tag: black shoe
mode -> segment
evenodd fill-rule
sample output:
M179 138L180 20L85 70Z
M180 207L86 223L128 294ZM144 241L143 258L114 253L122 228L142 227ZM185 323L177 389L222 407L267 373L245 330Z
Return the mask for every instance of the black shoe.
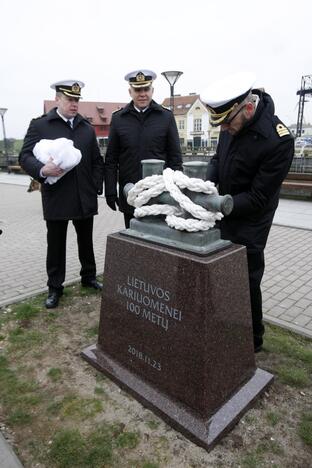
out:
M94 280L90 280L86 282L82 282L82 286L85 287L92 288L98 290L102 290L103 286L103 284L99 282L95 279Z
M45 302L45 307L49 309L52 308L56 308L58 305L60 296L63 294L56 291L51 291L53 292L49 292L48 297Z

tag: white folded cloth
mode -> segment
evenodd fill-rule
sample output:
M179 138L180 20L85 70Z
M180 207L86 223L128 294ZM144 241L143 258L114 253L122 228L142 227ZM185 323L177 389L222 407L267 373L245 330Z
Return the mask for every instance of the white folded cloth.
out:
M72 140L65 138L59 138L54 140L42 139L34 146L33 153L36 158L45 165L51 157L54 164L60 166L65 172L60 176L48 176L45 181L45 183L53 184L57 182L60 178L77 165L80 161L82 156L80 150L74 147Z

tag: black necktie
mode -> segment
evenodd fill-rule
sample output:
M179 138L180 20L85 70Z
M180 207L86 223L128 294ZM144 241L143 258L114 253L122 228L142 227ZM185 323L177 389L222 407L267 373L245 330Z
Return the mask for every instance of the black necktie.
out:
M71 120L68 120L67 123L72 130L72 124Z

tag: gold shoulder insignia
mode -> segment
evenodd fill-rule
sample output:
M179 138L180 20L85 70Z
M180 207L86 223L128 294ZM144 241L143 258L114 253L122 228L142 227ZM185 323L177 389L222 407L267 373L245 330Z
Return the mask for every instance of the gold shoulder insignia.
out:
M169 111L171 111L170 107L167 107L163 105L161 105L161 107Z
M290 134L289 130L282 124L278 124L277 126L276 124L276 132L278 133L279 137L284 137L282 136L288 135Z

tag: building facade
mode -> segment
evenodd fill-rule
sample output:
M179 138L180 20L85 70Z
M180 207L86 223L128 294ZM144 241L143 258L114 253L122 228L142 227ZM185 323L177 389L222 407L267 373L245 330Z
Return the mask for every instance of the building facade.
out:
M177 125L181 146L185 150L197 150L216 147L219 136L220 127L215 128L210 125L209 120L209 113L204 103L200 100L200 96L195 93L191 93L186 96L174 95L174 108L173 110ZM164 107L170 107L170 98L166 98L163 102Z

